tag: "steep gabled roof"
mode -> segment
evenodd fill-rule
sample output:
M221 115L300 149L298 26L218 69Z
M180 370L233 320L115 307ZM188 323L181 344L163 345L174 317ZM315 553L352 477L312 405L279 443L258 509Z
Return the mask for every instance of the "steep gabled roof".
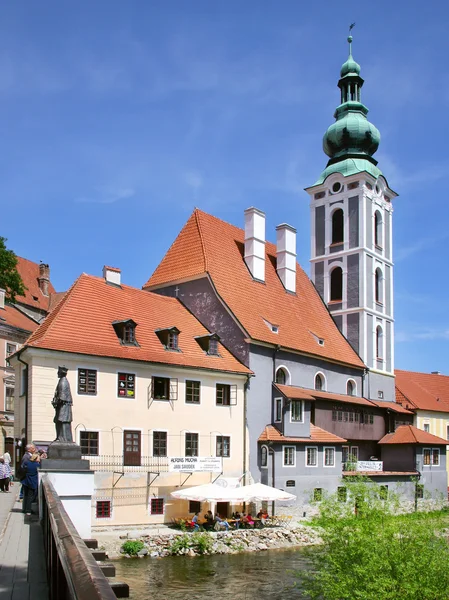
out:
M395 432L386 435L377 443L382 444L402 444L425 445L447 445L447 441L439 437L419 429L412 425L402 425L397 428Z
M34 320L15 307L10 305L5 305L4 309L0 309L0 326L3 324L19 329L23 330L25 332L32 332L36 330L39 324Z
M265 442L269 441L287 443L338 443L345 443L347 440L318 427L312 424L310 426L310 437L301 437L285 436L276 428L272 425L267 425L258 439L259 442Z
M104 279L84 274L83 273L26 343L26 347L31 347L124 359L134 360L247 374L252 373L220 344L218 357L206 354L196 342L195 337L207 334L207 331L197 320L178 300L147 292L124 285L120 287L107 284ZM135 334L138 346L121 344L112 322L131 319L137 323ZM175 324L180 331L178 347L180 351L167 351L154 331L159 328L170 327Z
M363 362L338 329L315 288L301 267L297 264L296 286L297 294L291 294L286 291L276 272L276 247L273 243L266 242L265 283L260 283L253 279L244 261L244 231L196 208L193 213L153 274L143 287L147 289L155 289L163 285L206 275L210 276L217 291L243 328L253 340L278 345L289 349L362 368ZM266 322L278 325L278 334L272 331ZM319 339L325 340L320 346Z
M49 296L45 296L40 289L38 279L40 275L39 264L21 257L17 257L18 261L17 266L18 271L26 288L24 296L16 296L16 302L45 311L49 311L50 300L50 296L56 292L50 281L48 287Z
M424 410L439 412L449 412L449 377L444 375L415 372L409 371L395 370L396 399L402 406Z

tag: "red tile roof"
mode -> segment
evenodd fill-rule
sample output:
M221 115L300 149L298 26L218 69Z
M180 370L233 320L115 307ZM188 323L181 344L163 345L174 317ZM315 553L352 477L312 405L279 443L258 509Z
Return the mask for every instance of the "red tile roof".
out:
M166 297L123 285L120 287L108 285L104 279L82 274L43 323L29 339L26 346L93 355L193 367L246 374L251 372L219 343L220 357L207 355L193 337L209 333L177 299ZM112 322L131 318L137 323L135 336L139 346L122 345L115 332ZM180 329L179 344L180 352L166 350L155 333L155 329L175 326Z
M307 390L301 387L291 386L279 384L274 384L277 389L288 399L294 399L309 400L314 401L315 399L311 394L311 390Z
M397 428L395 432L386 435L377 443L382 444L404 444L427 445L447 445L448 441L444 439L419 429L412 425L402 425Z
M38 328L38 323L29 317L13 306L9 305L5 305L5 309L0 309L0 326L3 324L9 325L9 326L20 329L26 332L33 332Z
M372 400L371 402L375 405L381 408L387 409L397 413L413 415L414 413L401 405L395 402L382 401Z
M449 412L449 377L444 375L431 374L408 371L395 370L396 382L396 401L407 407L439 412Z
M310 437L298 437L284 436L278 429L271 425L267 425L258 439L259 442L264 442L268 441L288 443L345 443L347 440L318 427L312 424L310 426Z
M26 288L24 296L16 296L16 301L23 304L46 311L49 310L50 296L45 296L40 289L38 279L40 275L39 264L18 256L17 269ZM49 281L48 291L49 295L56 293L52 285Z
M363 362L338 329L314 286L301 267L297 264L296 295L286 292L276 272L276 245L266 242L265 283L256 282L251 276L243 259L244 245L244 231L196 208L157 268L143 288L154 289L163 285L209 274L219 295L225 302L242 326L253 340L277 345L312 355L362 368ZM279 326L278 333L273 333L264 320ZM319 337L324 340L323 346L318 343Z
M278 384L274 384L277 389L287 398L291 399L314 400L319 399L328 400L336 402L369 406L372 407L376 404L369 400L361 397L340 394L336 393L304 388L297 386L291 386ZM389 404L393 406L393 410L396 405L392 403L385 402L385 404Z
M335 401L342 403L349 404L354 404L368 406L373 408L373 404L370 400L360 397L323 391L313 390L312 394L313 394L316 399Z

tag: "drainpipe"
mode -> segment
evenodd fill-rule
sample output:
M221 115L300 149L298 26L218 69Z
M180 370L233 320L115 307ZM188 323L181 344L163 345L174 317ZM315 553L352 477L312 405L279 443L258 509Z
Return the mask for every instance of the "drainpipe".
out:
M364 397L365 397L365 379L368 372L368 368L365 368L362 374L362 392L361 396ZM369 399L369 396L368 397Z
M267 445L269 454L271 454L272 460L272 487L275 487L275 454L274 450L270 444L269 442ZM272 516L275 516L275 501L272 501Z
M246 381L244 385L244 403L243 426L243 474L244 480L243 484L246 485L246 475L248 466L247 465L247 391L250 385L251 376L247 375Z
M23 453L28 443L28 390L29 364L21 359L21 354L23 350L20 350L17 356L17 360L25 366L27 375L25 387L25 443L23 446ZM19 386L21 381L19 380Z

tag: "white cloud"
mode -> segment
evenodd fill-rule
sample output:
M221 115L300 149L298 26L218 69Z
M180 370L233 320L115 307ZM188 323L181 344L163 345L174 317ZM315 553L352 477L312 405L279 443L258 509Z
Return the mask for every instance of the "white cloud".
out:
M133 188L121 188L99 187L95 189L95 194L87 196L82 196L75 198L75 202L84 203L110 204L133 197L136 193Z

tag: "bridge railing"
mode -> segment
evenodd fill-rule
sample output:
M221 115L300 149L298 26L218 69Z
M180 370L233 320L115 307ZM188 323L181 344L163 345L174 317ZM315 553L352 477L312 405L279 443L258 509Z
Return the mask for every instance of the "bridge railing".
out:
M45 476L42 481L42 521L50 600L115 600L116 596L103 572L77 531L67 513L52 484Z

